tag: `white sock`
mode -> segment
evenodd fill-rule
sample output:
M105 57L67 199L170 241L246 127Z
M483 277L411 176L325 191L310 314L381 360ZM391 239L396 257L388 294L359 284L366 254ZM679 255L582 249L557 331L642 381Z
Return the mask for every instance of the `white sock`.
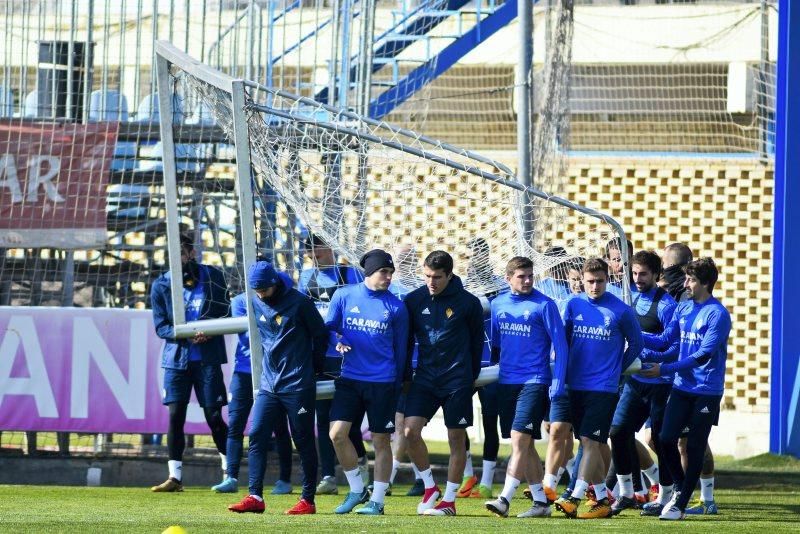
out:
M651 481L650 485L655 485L660 483L659 468L657 464L653 463L650 467L646 469L642 469L642 473L646 475L649 480Z
M460 486L460 482L455 482L447 481L444 497L441 499L446 502L454 502L456 498L457 492Z
M176 460L169 460L168 463L169 477L173 478L178 481L182 481L182 461Z
M383 504L384 500L385 494L389 486L389 482L384 482L374 481L372 495L370 500L379 504Z
M400 464L399 460L393 459L392 470L391 469L390 480L390 484L393 484L400 465Z
M607 490L605 482L593 484L594 489L596 497L598 501L607 498Z
M467 450L466 455L466 461L463 476L466 478L474 476L474 468L473 468L471 452Z
M556 488L566 470L564 467L559 467L555 476L555 481L553 485L547 487Z
M221 462L221 466L223 473L227 472L227 459L225 454L219 453L220 458Z
M714 501L714 478L712 475L711 477L706 478L700 477L701 498L704 501Z
M515 493L521 481L509 475L506 475L505 482L503 489L499 495L504 498L509 502L512 500Z
M583 499L587 490L589 485L586 481L582 479L578 479L575 484L574 489L571 496L578 499Z
M490 461L484 460L483 463L482 477L481 478L480 484L485 486L491 488L493 484L494 474L495 473L496 461Z
M258 501L261 502L263 502L263 497L258 495L255 495L252 494L250 495Z
M612 490L611 491L612 495L615 499L619 498L620 492L620 484L616 484Z
M554 490L557 486L559 476L551 474L546 474L543 480L543 485Z
M529 486L534 502L546 504L547 502L547 498L544 492L543 485L539 483L540 484L530 484Z
M674 485L664 486L659 484L659 495L657 499L658 503L663 505L670 501L673 495L674 489Z
M569 474L570 478L572 478L575 461L575 457L571 457L567 462L566 465L566 469Z
M419 471L419 478L423 479L425 489L429 489L434 488L435 484L430 466L429 468L423 471Z
M416 466L412 463L411 465L414 473L415 479L416 480L417 480L421 479L421 475L420 472Z
M618 485L620 488L620 495L624 497L633 498L634 494L634 488L631 474L625 475L617 474L617 478L619 483Z
M360 474L359 468L357 466L355 469L348 471L343 471L346 476L350 487L350 491L354 493L362 493L364 489L364 484Z

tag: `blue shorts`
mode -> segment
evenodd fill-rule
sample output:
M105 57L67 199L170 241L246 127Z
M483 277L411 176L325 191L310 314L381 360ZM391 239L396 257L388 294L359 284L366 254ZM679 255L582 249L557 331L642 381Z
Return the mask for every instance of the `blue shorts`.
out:
M396 413L405 414L407 395L408 394L401 391L397 397Z
M584 437L602 443L607 443L611 424L618 400L617 393L575 390L569 390L569 397L572 423L576 438Z
M660 438L665 442L695 433L708 431L712 427L718 424L720 408L721 396L699 395L673 389L670 394L665 411L665 416Z
M499 415L498 392L499 383L493 382L483 386L477 390L479 399L481 405L482 419L490 418L496 421Z
M366 412L369 423L369 432L376 433L392 434L396 428L394 424L398 390L396 383L382 383L362 381L340 377L335 380L335 390L330 413L330 421L344 421L360 425Z
M550 401L549 416L549 423L564 423L571 424L570 403L568 392L566 394L556 397Z
M201 407L207 408L220 407L227 404L227 395L221 367L220 365L203 365L198 361L193 361L188 363L187 369L164 369L164 381L162 393L162 404L167 405L173 403L189 403L193 388L198 401Z
M422 417L429 421L440 408L443 408L445 424L448 429L463 429L473 425L473 414L472 403L473 387L465 387L449 392L437 390L413 383L407 395L405 417Z
M501 434L503 438L509 438L512 430L530 435L534 439L541 439L541 425L548 408L548 385L536 384L499 384L498 389L499 413Z
M662 423L667 400L672 388L671 384L666 383L656 384L643 382L630 378L626 382L615 411L611 427L617 427L622 431L628 433L636 433L649 419L651 426L655 423L659 430Z

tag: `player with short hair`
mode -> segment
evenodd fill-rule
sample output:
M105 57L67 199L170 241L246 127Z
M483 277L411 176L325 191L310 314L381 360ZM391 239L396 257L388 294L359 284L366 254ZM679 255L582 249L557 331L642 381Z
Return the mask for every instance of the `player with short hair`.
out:
M572 424L583 448L583 456L572 496L559 498L555 503L556 508L567 516L589 519L608 517L611 512L604 481L606 471L600 445L606 443L618 397L618 385L622 373L636 358L642 350L641 330L632 309L618 298L606 291L608 280L608 264L600 258L590 258L583 265L583 281L586 292L571 299L564 312L565 329L569 346L569 361L567 373ZM594 484L595 501L588 512L578 515L578 508L590 484Z
M491 321L492 351L499 361L498 399L502 434L504 438L511 438L512 447L503 490L497 499L485 503L486 508L498 516L507 517L511 500L523 477L527 478L533 501L532 508L516 517L546 517L552 514L543 488L541 462L535 447L535 440L541 438L541 425L549 405L549 398L563 396L568 352L562 321L554 301L533 288L533 261L524 257L514 257L507 264L506 277L511 292L500 294L491 304ZM555 376L550 370L551 349L555 354Z
M336 381L336 388L332 404L330 435L351 490L343 503L334 510L336 514L348 513L360 504L367 502L366 506L354 510L357 515L384 515L384 497L388 489L392 463L391 434L395 431L394 418L398 394L406 366L408 335L408 313L402 302L388 290L395 269L391 255L380 249L372 249L361 258L360 264L364 270L365 279L362 284L342 288L334 294L326 323L329 329L341 336L337 348L344 354L341 375ZM371 496L364 484L358 468L356 451L348 437L351 425L362 422L365 412L368 418L375 454L375 477Z
M425 258L423 270L426 285L410 293L405 300L410 316L409 351L413 350L414 340L418 342L418 364L407 396L405 426L409 455L419 470L425 486L425 493L417 509L418 514L433 515L456 515L455 498L463 476L466 453L466 428L472 425L473 414L472 405L473 384L479 373L484 341L482 306L477 298L465 290L459 277L453 274L453 258L445 251L434 251ZM441 406L443 410L450 451L447 485L443 500L437 505L436 500L442 494L434 481L430 467L427 448L421 436L422 429ZM410 379L411 369L407 366L406 377Z
M620 489L619 497L612 506L612 514L616 515L625 509L638 507L634 494L634 477L642 477L637 468L639 461L636 445L635 434L649 417L655 437L655 450L660 464L663 460L660 442L657 438L662 426L664 411L671 388L671 377L647 379L639 375L632 375L626 380L611 426L612 457ZM669 323L677 305L665 290L655 285L661 270L661 258L653 251L640 251L634 255L631 261L631 269L637 290L633 298L632 307L643 332L661 333ZM669 473L664 473L659 495L659 502L666 502L669 498L664 489L673 485Z
M663 252L664 271L659 282L679 303L689 299L685 287L685 268L694 258L691 250L685 243L673 243L666 246ZM714 498L714 457L709 445L707 443L700 479L701 494L699 500L685 510L688 515L718 514L718 508ZM682 436L678 443L683 466L685 471L687 464L686 438Z
M321 371L328 342L328 331L312 301L297 291L286 286L269 262L257 261L248 270L248 283L257 294L251 301L264 353L259 390L256 396L249 439L249 494L238 503L228 506L229 510L240 513L248 512L263 513L265 509L263 498L263 481L266 465L267 445L279 418L288 418L291 434L300 458L303 479L301 500L284 513L291 515L315 514L317 510L314 503L318 462L315 445L313 408L316 395L315 372Z
M192 236L183 233L180 237L181 257L181 272L168 271L157 278L151 289L152 314L156 333L165 342L162 354L161 366L164 370L163 396L162 401L169 409L169 428L167 436L169 479L150 489L154 492L182 492L182 459L185 447L184 427L191 393L193 388L222 461L222 470L226 471L226 438L228 429L222 416L222 406L228 403L221 365L228 361L223 336L208 336L199 331L191 339L179 339L175 337L172 311L171 276L182 276L183 294L186 322L228 317L230 307L224 275L218 268L196 262Z
M310 235L305 242L305 247L313 261L313 267L302 270L298 282L298 290L312 299L323 320L326 319L331 300L339 288L363 281L363 276L359 270L351 266L339 264L332 248L319 235ZM315 409L321 474L321 478L316 494L338 494L335 472L336 457L334 448L329 436L330 424L331 399L316 400ZM337 340L335 334L331 332L323 368L324 379L337 378L341 372L342 356L336 349ZM364 446L360 422L351 426L350 436L359 458L359 469L366 485L369 481L366 451Z
M609 281L607 285L607 291L621 299L623 298L623 288L624 264L621 252L622 246L622 242L619 237L615 237L608 242L605 247L606 256L605 257L609 266L610 274ZM631 240L626 240L627 246L628 258L632 257L634 253L634 249ZM632 293L636 290L632 277L628 282Z
M723 393L727 355L727 343L731 327L730 313L712 294L718 275L718 270L712 258L702 258L687 264L685 286L691 299L680 304L664 332L646 335L648 345L667 347L663 353L650 356L646 361L653 362L650 367L641 369L640 374L649 378L674 376L672 390L667 403L661 437L664 460L662 471L668 469L675 482L675 492L672 499L661 511L660 518L666 520L683 519L691 495L700 477L708 438L712 427L718 424L720 404ZM687 426L687 467L684 472L678 448L678 439ZM677 361L663 364L674 356L678 350Z

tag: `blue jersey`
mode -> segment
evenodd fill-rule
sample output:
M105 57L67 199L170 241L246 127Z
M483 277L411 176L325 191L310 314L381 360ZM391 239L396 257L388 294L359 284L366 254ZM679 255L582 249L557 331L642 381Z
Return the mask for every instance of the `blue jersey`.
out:
M491 307L491 324L492 346L500 349L499 374L499 384L552 384L551 396L562 395L564 387L568 350L562 321L555 302L535 289L529 295L505 293L493 300ZM551 372L550 364L551 349L555 354L555 380Z
M536 289L545 295L558 302L567 299L571 296L571 292L568 283L562 280L557 280L551 277L547 277L542 279L539 283L535 284L535 289Z
M398 383L403 379L408 353L407 348L409 323L407 310L401 301L389 291L373 291L362 283L357 285L339 289L332 299L326 325L332 331L342 336L341 342L352 348L343 355L341 371L342 377L360 381L384 383L394 382Z
M711 297L700 305L691 300L680 303L665 331L658 335L645 334L645 345L654 349L666 349L663 353L657 354L650 361L667 361L661 365L661 376L669 376L674 375L673 388L692 394L719 396L723 394L727 355L727 342L731 327L731 319L728 311L716 298ZM669 361L677 354L677 361Z
M404 301L408 309L411 323L410 331L418 343L419 355L418 364L413 378L415 383L444 392L452 392L465 387L471 388L480 371L480 362L485 340L483 325L483 309L478 298L465 290L459 276L453 276L445 289L439 295L431 296L427 287L423 286L409 294ZM405 375L410 376L410 367ZM408 346L413 346L413 338Z
M266 302L256 297L251 300L264 352L260 386L261 390L274 393L295 392L315 387L315 373L322 371L325 351L327 347L328 332L323 321L310 299L297 291L279 283L277 297Z
M672 318L677 305L675 301L668 293L664 293L659 300L657 305L656 314L661 325L662 331L666 328ZM632 305L637 315L642 316L648 313L653 303L658 288L654 287L645 293L635 292L632 296ZM647 378L637 374L633 374L630 378L645 383L651 384L672 383L672 376L653 378ZM649 354L649 349L645 348L640 355L640 359L645 362ZM643 336L647 334L643 331Z
M252 373L249 337L249 332L246 330L238 334L238 341L235 354L235 361L234 372L239 372ZM231 301L231 313L233 317L247 317L246 292L235 296Z
M298 282L298 290L311 298L324 321L327 317L331 300L338 289L345 286L362 282L364 278L361 272L353 267L343 265L331 266L332 267L306 269L301 272ZM336 335L331 332L326 356L330 357L341 358L341 354L336 351Z
M585 292L569 300L564 313L565 329L569 345L569 360L567 374L567 384L571 390L600 391L617 393L621 374L636 358L642 350L642 336L640 326L631 308L618 298L606 291L599 299L591 299ZM628 345L625 349L626 340Z

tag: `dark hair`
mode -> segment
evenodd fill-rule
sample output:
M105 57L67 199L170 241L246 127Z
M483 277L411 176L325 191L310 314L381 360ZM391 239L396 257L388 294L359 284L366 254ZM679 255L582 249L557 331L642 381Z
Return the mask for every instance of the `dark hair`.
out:
M662 270L662 261L658 254L652 251L639 251L632 257L631 264L643 266L649 270L654 276L658 276Z
M608 257L611 249L613 249L621 251L621 240L619 237L615 237L606 243L605 249L606 257ZM626 240L627 244L628 254L632 255L634 251L632 243L630 240Z
M190 251L194 250L194 239L192 235L188 233L181 233L179 239L181 248Z
M309 236L304 240L303 245L306 250L310 250L313 247L320 247L331 248L321 237L315 234L309 234Z
M709 293L711 293L718 279L718 270L713 259L709 257L705 257L693 261L686 265L684 270L687 276L691 276L695 278L703 285L707 285Z
M576 257L571 259L566 262L566 269L567 275L570 270L575 270L579 272L582 272L584 262L585 262L584 258L580 257Z
M525 269L533 269L533 261L529 258L520 256L516 256L511 259L507 264L506 269L506 274L509 278L513 275L516 270Z
M685 265L689 263L693 260L693 255L691 250L686 244L677 242L666 246L664 250L666 251L675 252L678 260L678 265Z
M609 267L606 261L600 258L589 258L584 262L582 270L583 273L603 272L608 278L609 274Z
M448 275L452 273L454 264L452 256L445 251L437 250L430 253L424 260L424 265L433 270L443 270Z

